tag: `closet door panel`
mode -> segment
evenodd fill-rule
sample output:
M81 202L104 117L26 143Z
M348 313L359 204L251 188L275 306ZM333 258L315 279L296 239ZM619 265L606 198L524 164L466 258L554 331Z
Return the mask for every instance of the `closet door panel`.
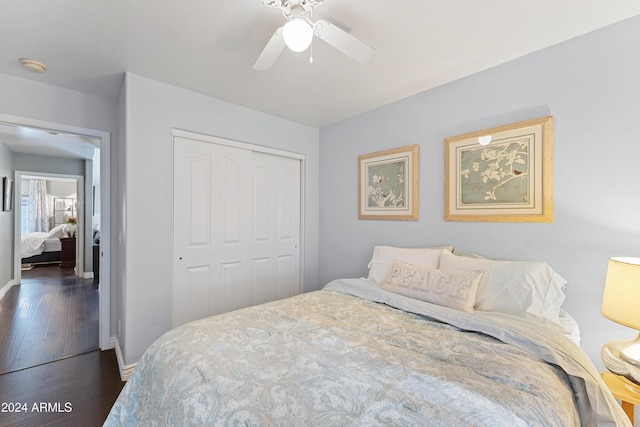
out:
M172 327L192 320L294 295L300 293L300 249L301 199L300 195L301 161L297 159L192 138L174 137L174 254L172 296Z

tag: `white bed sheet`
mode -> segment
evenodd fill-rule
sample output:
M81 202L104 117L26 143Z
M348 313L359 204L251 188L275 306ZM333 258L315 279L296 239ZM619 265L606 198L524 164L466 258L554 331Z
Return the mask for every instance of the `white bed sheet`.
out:
M45 239L43 248L43 252L54 252L61 251L62 246L61 242L59 238L51 238L49 239Z
M41 254L43 250L45 241L48 233L42 232L35 232L33 233L25 234L21 236L21 257L24 258L33 256Z
M35 232L33 233L25 234L21 236L21 258L25 258L38 255L44 252L52 252L61 251L61 242L59 238L53 238L49 237L50 233L42 232Z

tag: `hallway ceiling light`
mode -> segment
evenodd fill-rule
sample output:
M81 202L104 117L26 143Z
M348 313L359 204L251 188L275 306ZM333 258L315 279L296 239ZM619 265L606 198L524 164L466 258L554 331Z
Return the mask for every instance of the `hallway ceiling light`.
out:
M44 73L46 70L46 65L38 61L26 58L20 58L20 62L24 68L32 72L37 73Z

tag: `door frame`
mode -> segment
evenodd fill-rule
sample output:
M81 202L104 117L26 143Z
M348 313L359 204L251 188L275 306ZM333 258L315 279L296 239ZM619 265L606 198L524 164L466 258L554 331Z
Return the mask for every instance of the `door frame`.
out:
M306 212L305 208L306 204L305 194L306 158L305 154L234 140L224 137L215 136L174 128L172 131L172 146L175 144L175 138L182 138L224 146L237 148L299 160L300 164L300 243L299 247L300 251L299 256L299 294L304 292L305 261L306 243L305 237L306 221ZM173 177L175 173L175 159L172 159L172 227L174 223ZM171 288L173 292L175 274L174 267L174 262L171 262ZM172 251L176 248L173 239L176 231L172 229ZM175 259L176 255L172 252L172 259ZM174 152L172 147L172 157Z
M29 118L4 114L0 114L0 121L4 123L56 132L69 133L83 135L99 140L100 158L100 191L101 237L99 315L99 346L102 351L115 347L111 340L111 248L111 137L110 132ZM14 215L14 277L21 267L20 244L17 240L18 233L17 228L21 225L16 221ZM19 192L14 191L14 207L20 207Z
M43 172L21 171L16 170L14 179L16 192L20 193L14 202L15 212L14 217L15 225L14 229L15 235L15 255L14 260L15 264L14 277L14 281L17 285L21 283L21 249L18 243L22 235L21 228L22 213L21 208L22 180L30 177L41 178L45 180L54 180L58 178L75 181L78 206L85 206L86 202L86 196L84 176L78 175L60 174ZM85 265L84 260L85 256L86 228L86 221L84 216L77 215L77 221L76 258L76 263L75 274L79 277L84 277L85 269Z

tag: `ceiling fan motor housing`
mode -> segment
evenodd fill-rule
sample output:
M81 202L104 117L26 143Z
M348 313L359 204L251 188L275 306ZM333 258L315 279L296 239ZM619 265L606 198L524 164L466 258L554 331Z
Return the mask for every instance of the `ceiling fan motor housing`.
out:
M288 6L292 4L303 4L312 7L316 7L322 4L325 0L261 0L263 4L270 7L279 8L283 8Z
M316 7L322 4L325 0L260 0L267 6L281 9L286 18L289 20L296 18L310 19Z

